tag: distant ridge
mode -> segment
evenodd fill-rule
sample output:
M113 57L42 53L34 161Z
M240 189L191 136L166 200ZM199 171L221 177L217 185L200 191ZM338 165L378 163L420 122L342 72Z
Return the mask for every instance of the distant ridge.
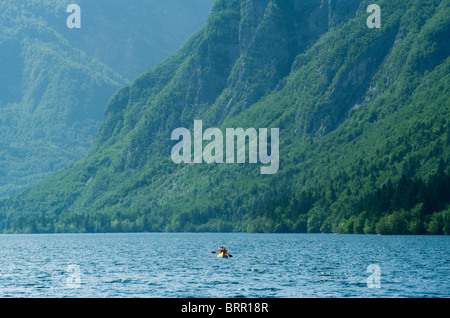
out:
M0 198L8 197L18 193L37 183L53 172L63 168L80 159L90 146L104 117L105 106L113 93L132 78L146 70L172 53L194 31L204 25L213 0L192 0L188 2L178 0L138 2L129 3L121 0L81 0L76 2L81 8L81 29L68 28L67 21L70 14L66 10L72 2L67 0L3 0L0 7Z

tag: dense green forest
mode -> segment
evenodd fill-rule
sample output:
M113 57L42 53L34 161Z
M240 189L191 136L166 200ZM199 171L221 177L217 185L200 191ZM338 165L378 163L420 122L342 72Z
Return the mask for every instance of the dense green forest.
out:
M450 174L446 173L441 169L425 181L421 179L410 179L403 175L395 185L390 181L372 193L365 196L355 203L350 212L351 216L347 219L342 219L335 229L336 233L377 234L450 234L450 199L448 194L450 190ZM308 212L319 202L323 205L330 205L337 199L336 189L331 185L326 189L319 189L299 194L279 194L278 199L271 199L260 209L255 211L247 230L261 232L330 232L331 224L327 222L314 224L314 218L308 218Z
M380 188L356 202L348 219L342 219L336 229L336 233L349 234L404 234L421 235L425 234L450 235L450 174L440 170L426 181L419 179L409 179L403 175L399 182L394 185L390 180ZM331 223L318 222L310 212L317 203L328 206L335 201L337 194L331 185L329 189L316 189L298 194L287 191L272 193L262 205L251 213L245 223L247 232L284 233L311 233L330 232ZM23 232L27 233L100 232L144 232L159 231L168 220L160 219L157 224L150 214L120 213L111 216L110 212L105 214L93 213L68 214L56 215L46 213L3 220L9 226L6 233ZM210 219L225 212L209 208L201 213L199 209L177 215L178 231L229 231L234 229L233 225L218 221L213 224L205 225Z
M329 1L328 6L321 1L271 0L223 1L216 0L205 27L192 35L175 53L116 92L106 107L106 117L92 146L83 158L16 196L0 202L0 226L6 233L33 232L214 231L409 234L449 234L450 172L450 48L448 36L450 32L450 1L427 0L377 1L382 9L382 28L373 30L366 26L368 1ZM256 164L175 164L170 157L172 147L171 132L180 126L192 130L194 120L203 120L203 127L280 128L280 170L274 175L261 175Z

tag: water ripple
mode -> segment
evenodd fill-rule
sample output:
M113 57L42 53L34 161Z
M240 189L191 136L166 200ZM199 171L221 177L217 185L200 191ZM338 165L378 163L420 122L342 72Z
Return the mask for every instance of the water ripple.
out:
M0 257L2 264L0 271L0 297L7 297L245 297L450 297L450 260L448 256L450 238L445 236L426 237L408 236L336 235L294 234L206 234L169 234L143 233L139 234L19 235L0 235ZM229 259L220 259L210 252L225 243L234 257ZM379 273L368 271L368 265L378 265ZM372 275L379 275L379 284L373 279Z

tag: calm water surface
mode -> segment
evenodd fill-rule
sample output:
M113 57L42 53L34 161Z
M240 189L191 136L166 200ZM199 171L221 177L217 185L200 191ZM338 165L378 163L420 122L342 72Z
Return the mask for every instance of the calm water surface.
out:
M137 234L62 234L40 235L0 235L0 297L149 297L154 298L173 297L294 297L446 297L450 297L450 236L394 236L307 234L171 233L142 233ZM210 252L225 244L233 257L228 259L220 259Z

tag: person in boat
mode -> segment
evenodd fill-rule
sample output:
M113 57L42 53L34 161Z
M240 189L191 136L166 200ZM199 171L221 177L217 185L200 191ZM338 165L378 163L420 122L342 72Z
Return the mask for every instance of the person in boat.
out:
M223 253L224 255L228 255L228 251L227 251L225 246L221 246L220 248L219 246L219 253Z

